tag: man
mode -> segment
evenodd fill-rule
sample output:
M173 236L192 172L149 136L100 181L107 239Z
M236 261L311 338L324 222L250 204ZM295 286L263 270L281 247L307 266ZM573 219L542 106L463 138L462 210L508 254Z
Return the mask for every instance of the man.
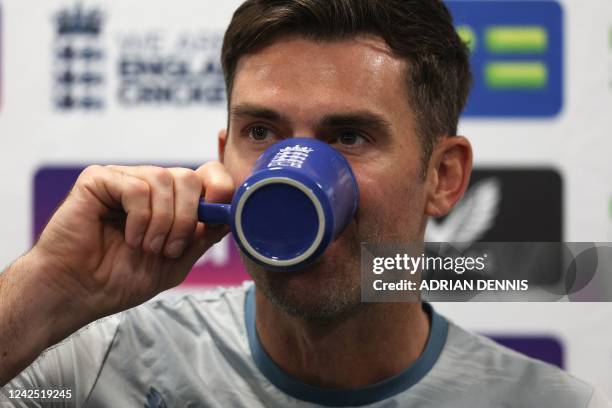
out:
M9 268L0 280L0 381L7 395L16 390L69 390L75 406L226 406L257 407L324 406L493 407L597 407L608 406L591 387L552 367L521 356L449 323L425 303L360 303L359 243L422 241L427 218L445 215L465 192L473 158L468 140L456 135L458 118L467 98L470 79L467 51L455 32L446 6L435 0L248 0L236 11L224 39L222 58L228 94L228 130L219 132L219 162L209 162L195 171L147 167L93 166L85 170L32 249ZM210 202L229 202L234 189L247 177L257 156L277 140L297 136L319 138L332 144L348 159L359 183L360 205L355 219L314 265L295 273L277 274L244 260L255 283L173 301L156 301L132 308L182 281L195 261L228 230L196 223L196 207L202 194ZM9 398L13 405L38 406L35 400ZM77 333L47 351L32 364L39 354L78 329Z

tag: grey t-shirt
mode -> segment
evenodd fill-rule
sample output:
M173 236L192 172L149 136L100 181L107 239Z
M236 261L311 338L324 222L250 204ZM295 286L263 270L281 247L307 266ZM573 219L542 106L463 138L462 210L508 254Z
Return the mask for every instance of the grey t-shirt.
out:
M409 368L394 377L361 389L345 390L324 389L303 383L283 372L270 358L260 344L255 329L254 287L250 282L235 288L221 288L201 294L156 300L89 325L50 349L2 389L4 397L0 396L0 406L38 407L47 405L39 399L9 399L10 391L45 389L70 390L71 400L56 399L53 406L119 407L284 407L339 406L469 408L486 407L591 408L612 407L610 403L590 386L553 366L532 359L501 346L486 338L466 331L436 313L427 302L423 304L431 319L431 330L424 352Z

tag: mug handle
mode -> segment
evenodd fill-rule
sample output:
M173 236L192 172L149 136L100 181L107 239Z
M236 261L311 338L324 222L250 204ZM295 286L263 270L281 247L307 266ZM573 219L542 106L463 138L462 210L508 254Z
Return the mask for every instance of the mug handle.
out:
M203 198L201 199L198 206L198 220L207 224L224 224L229 225L231 221L231 205L229 204L206 203Z

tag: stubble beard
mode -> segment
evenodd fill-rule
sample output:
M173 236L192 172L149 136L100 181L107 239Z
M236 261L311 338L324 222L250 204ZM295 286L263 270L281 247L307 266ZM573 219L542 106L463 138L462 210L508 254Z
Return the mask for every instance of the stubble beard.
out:
M324 324L341 321L367 308L371 304L361 302L361 279L360 262L361 240L353 230L343 242L332 244L325 254L311 265L301 270L293 272L276 272L267 270L241 253L246 269L253 279L257 288L273 305L286 314L307 321L319 324ZM374 239L367 242L378 241L380 236L377 230Z

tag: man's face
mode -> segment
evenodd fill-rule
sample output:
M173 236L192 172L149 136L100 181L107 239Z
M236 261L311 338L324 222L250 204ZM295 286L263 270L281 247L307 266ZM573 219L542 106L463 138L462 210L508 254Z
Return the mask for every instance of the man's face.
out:
M421 148L415 132L414 118L408 103L405 80L405 62L392 56L384 41L378 37L364 36L346 40L330 42L317 42L299 37L283 38L262 49L239 60L234 82L229 115L229 132L225 141L221 135L222 160L238 186L247 178L258 156L270 145L282 139L299 136L317 138L328 142L345 156L354 171L360 191L359 206L355 219L316 263L297 273L277 273L265 270L245 258L245 263L257 286L271 302L290 313L311 319L328 319L349 313L360 305L360 242L408 242L422 239L425 222L425 187L420 177L421 163Z

